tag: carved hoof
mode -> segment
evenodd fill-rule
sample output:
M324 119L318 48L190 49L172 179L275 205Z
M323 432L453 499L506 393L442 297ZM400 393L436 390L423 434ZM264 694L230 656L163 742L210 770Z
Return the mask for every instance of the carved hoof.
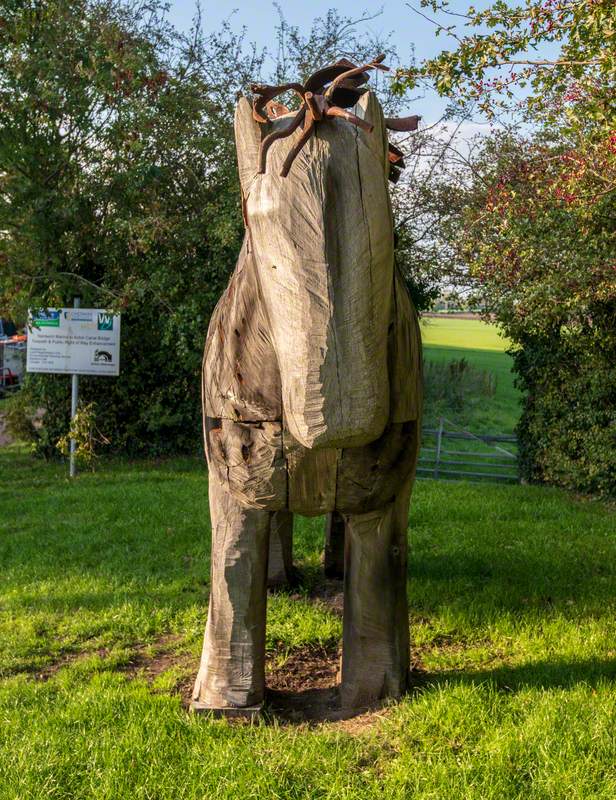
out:
M192 701L189 708L191 712L197 714L210 715L214 718L227 718L244 719L250 721L257 721L261 716L263 708L263 704L246 707L212 707L200 701Z
M385 676L382 685L371 684L369 680L365 680L362 684L358 682L347 682L341 681L340 690L341 707L343 711L360 710L382 705L383 703L396 702L400 701L409 690L410 686L410 672L406 672L397 679L393 676Z

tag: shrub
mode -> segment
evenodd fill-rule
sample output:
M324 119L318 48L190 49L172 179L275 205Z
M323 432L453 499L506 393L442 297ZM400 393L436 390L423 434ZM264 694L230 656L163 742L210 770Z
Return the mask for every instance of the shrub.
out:
M550 339L537 337L525 341L523 348L513 353L519 386L525 394L522 416L517 430L520 446L520 472L526 479L557 484L573 490L607 496L616 494L616 345L613 334L600 330L557 333Z
M482 370L472 366L464 357L444 363L424 361L424 400L428 413L432 413L436 410L448 410L459 413L485 397L493 397L496 391L497 377L488 370Z

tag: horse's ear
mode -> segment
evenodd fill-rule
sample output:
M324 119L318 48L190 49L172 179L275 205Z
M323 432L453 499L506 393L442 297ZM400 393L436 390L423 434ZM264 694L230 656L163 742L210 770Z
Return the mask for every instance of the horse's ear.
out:
M258 171L258 163L259 151L262 135L262 125L255 120L253 116L252 103L245 97L241 97L238 101L236 108L234 125L239 174L243 195L247 195Z
M363 142L382 160L384 169L387 173L389 169L388 154L388 140L383 111L380 103L376 95L373 91L366 91L359 99L357 103L352 110L353 113L373 126L373 131L368 133L359 129L358 130Z

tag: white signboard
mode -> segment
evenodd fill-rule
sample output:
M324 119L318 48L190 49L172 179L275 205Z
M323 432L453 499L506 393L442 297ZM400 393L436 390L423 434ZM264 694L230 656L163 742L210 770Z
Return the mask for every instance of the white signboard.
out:
M28 372L80 374L86 375L119 376L120 346L120 315L112 315L101 309L63 308L59 309L48 309L36 315L30 315L27 343L27 361L26 368Z

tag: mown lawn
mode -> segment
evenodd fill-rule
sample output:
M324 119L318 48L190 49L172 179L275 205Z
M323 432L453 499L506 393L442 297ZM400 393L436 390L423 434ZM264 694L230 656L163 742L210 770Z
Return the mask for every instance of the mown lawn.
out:
M208 587L209 535L205 471L199 462L179 459L160 463L108 463L70 484L64 467L36 463L17 447L0 449L0 800L38 798L171 800L201 798L377 798L612 799L616 794L616 538L613 512L606 506L537 487L448 484L426 481L417 483L410 519L409 591L414 660L418 667L415 689L401 702L355 723L285 724L272 713L255 726L196 718L185 712L179 690L195 673L205 617ZM325 603L310 596L316 582L322 540L320 520L301 520L297 528L297 557L308 586L294 599L284 594L270 597L268 647L281 663L298 652L335 645L340 635L340 620ZM164 668L153 678L147 663L162 651Z
M472 399L462 413L443 407L425 409L425 420L428 425L434 425L438 417L442 415L461 427L474 433L512 433L520 415L520 392L514 385L514 376L512 372L512 358L505 351L509 346L509 341L500 335L497 326L473 319L423 317L421 321L421 330L425 360L444 364L464 358L475 368L491 372L496 378L496 390L493 397Z

